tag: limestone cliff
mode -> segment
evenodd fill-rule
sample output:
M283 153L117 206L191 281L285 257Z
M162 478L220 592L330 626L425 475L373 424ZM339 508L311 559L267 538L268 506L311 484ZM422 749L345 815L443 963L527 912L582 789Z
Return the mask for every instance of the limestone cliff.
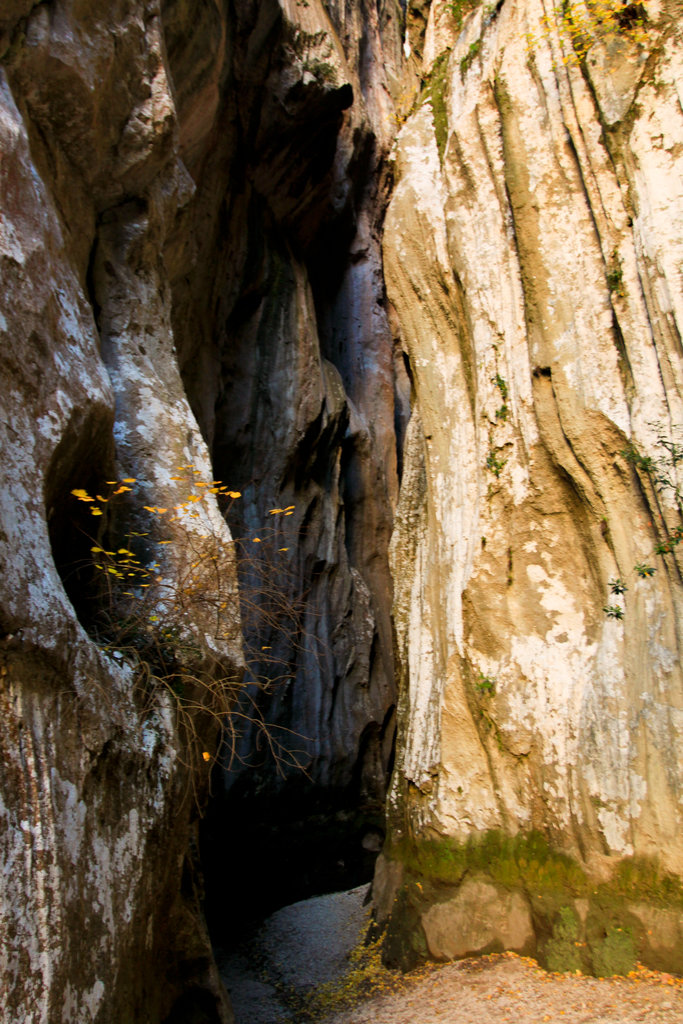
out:
M397 140L395 188L384 227L385 275L408 358L414 398L392 553L400 676L399 743L389 806L391 838L378 872L379 915L390 922L395 957L450 957L499 946L544 952L557 942L561 908L584 947L576 966L594 969L620 927L648 961L681 970L682 765L680 444L682 437L681 284L683 249L680 3L567 6L507 0L488 7L432 3L419 57L422 88Z
M297 730L310 784L382 798L391 745L394 697L387 551L392 507L397 498L394 351L383 304L379 228L387 183L389 85L400 51L398 12L391 4L247 3L142 0L120 3L29 1L4 4L0 20L0 329L3 344L1 526L2 866L7 885L0 903L0 925L8 955L1 964L2 1016L13 1021L228 1021L232 1016L215 969L200 908L196 823L217 749L216 715L235 724L235 699L245 667L241 631L247 628L247 676L275 694L258 712L271 724ZM254 563L250 553L235 558L235 537L246 549L275 505L292 512L269 548L285 547L273 576L241 570L243 609L267 604L274 594L297 613L294 628L274 626L276 654L251 657L255 638L241 614L236 567ZM232 502L234 539L222 515Z

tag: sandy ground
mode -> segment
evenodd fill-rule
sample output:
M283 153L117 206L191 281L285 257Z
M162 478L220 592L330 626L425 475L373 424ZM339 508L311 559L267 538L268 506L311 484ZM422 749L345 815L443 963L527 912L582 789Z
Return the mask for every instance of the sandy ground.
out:
M642 970L627 979L601 979L547 974L533 961L506 954L437 967L421 980L409 981L406 990L395 995L376 998L351 1010L327 1019L326 1024L561 1024L636 1024L643 1021L652 1024L683 1024L683 980Z
M640 969L624 980L548 974L532 960L507 953L439 966L434 965L401 979L399 992L373 997L350 1010L328 1017L322 1024L641 1024L683 1024L683 979ZM365 903L368 886L346 892L318 897L284 908L273 915L237 950L217 952L223 978L231 995L237 1024L300 1024L295 1013L287 1009L282 997L283 988L296 992L306 1006L307 995L318 984L343 977L351 950L357 942L367 918Z

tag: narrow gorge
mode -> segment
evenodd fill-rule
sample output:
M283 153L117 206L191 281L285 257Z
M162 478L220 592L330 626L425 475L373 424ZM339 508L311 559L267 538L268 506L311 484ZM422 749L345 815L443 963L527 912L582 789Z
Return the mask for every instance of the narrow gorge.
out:
M2 341L0 539L0 685L1 1015L14 1023L227 1024L234 1019L212 946L237 938L248 922L303 897L372 882L373 914L387 963L405 968L508 948L556 969L619 974L635 962L683 974L683 677L681 671L683 496L683 7L680 1L548 0L182 0L5 0L0 11L0 337Z

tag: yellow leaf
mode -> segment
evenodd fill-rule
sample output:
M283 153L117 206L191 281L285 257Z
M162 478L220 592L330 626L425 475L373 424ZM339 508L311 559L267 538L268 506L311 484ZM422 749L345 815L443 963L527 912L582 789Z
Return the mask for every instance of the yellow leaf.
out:
M241 492L232 491L228 491L227 493L229 497L234 499L242 497L241 496Z
M283 511L288 512L295 509L295 506L291 505L293 506L289 506Z
M269 510L269 514L271 515L278 514L283 512L283 509L279 508L277 508Z
M73 489L70 493L74 496L82 500L89 500L89 501L93 500L88 494L86 490L82 489Z
M203 751L202 756L205 762L208 762L211 758L209 752L205 751Z
M277 549L281 552L285 552L289 550L289 548L288 547L284 547L279 549Z
M262 540L258 537L255 537L251 540L255 543L260 543L261 541Z
M90 513L94 516L100 516L103 514L101 509L96 508L92 508Z
M123 478L123 483L132 483L136 482L136 478Z
M103 552L103 548L95 546L90 549L92 553Z

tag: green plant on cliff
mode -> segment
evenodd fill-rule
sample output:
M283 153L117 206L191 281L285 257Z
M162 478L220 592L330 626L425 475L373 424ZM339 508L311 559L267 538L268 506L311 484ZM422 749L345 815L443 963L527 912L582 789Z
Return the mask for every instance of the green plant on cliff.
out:
M144 716L153 707L160 693L171 697L184 743L184 757L189 765L214 761L218 754L207 737L218 732L228 761L237 756L238 738L245 723L256 727L278 766L298 765L297 751L290 749L291 735L266 723L255 700L230 662L229 648L238 642L245 614L258 617L264 641L269 631L285 630L300 636L299 610L287 597L282 582L286 569L281 560L288 548L284 545L264 556L268 539L276 536L270 527L250 538L232 543L233 553L226 551L224 540L215 533L203 508L207 495L215 496L225 514L241 494L216 481L201 481L194 466L179 466L173 478L185 495L172 507L148 506L135 498L135 478L111 481L93 496L80 487L70 492L101 525L90 549L89 573L79 566L88 613L84 623L94 640L117 662L133 668L135 697ZM258 649L245 649L246 661L269 667L268 676L252 676L257 688L270 691L282 678L290 678L289 666L279 666L271 646L265 643ZM237 593L233 568L250 570L251 585ZM129 530L122 539L122 523L147 519L148 529ZM286 517L294 513L294 507L270 509L270 517ZM198 531L193 524L198 520L203 524Z
M486 467L496 478L500 477L502 471L506 464L507 460L500 458L496 450L492 446L487 454L486 463Z
M639 475L647 480L655 495L673 504L677 521L667 523L663 514L659 514L661 528L666 534L665 538L654 542L653 554L659 556L671 554L683 539L683 485L680 481L678 468L683 460L683 443L679 439L682 429L676 426L670 435L660 423L654 423L657 433L656 454L643 456L632 442L620 452L621 457L637 471ZM632 568L636 581L652 578L658 569L647 562L639 562ZM620 578L609 582L610 592L621 597L628 589L627 584ZM618 605L606 605L603 610L610 618L623 619L624 609ZM648 524L654 527L654 519Z
M482 43L481 39L478 39L471 43L466 55L460 60L460 70L461 78L464 79L469 69L480 52Z
M614 248L606 274L606 279L609 292L623 298L625 294L623 280L623 266L617 249Z
M496 682L495 678L484 674L483 672L479 671L475 684L478 693L484 696L492 696L495 692Z
M481 0L451 0L446 5L446 9L453 18L459 30L466 15L477 8L481 5Z

